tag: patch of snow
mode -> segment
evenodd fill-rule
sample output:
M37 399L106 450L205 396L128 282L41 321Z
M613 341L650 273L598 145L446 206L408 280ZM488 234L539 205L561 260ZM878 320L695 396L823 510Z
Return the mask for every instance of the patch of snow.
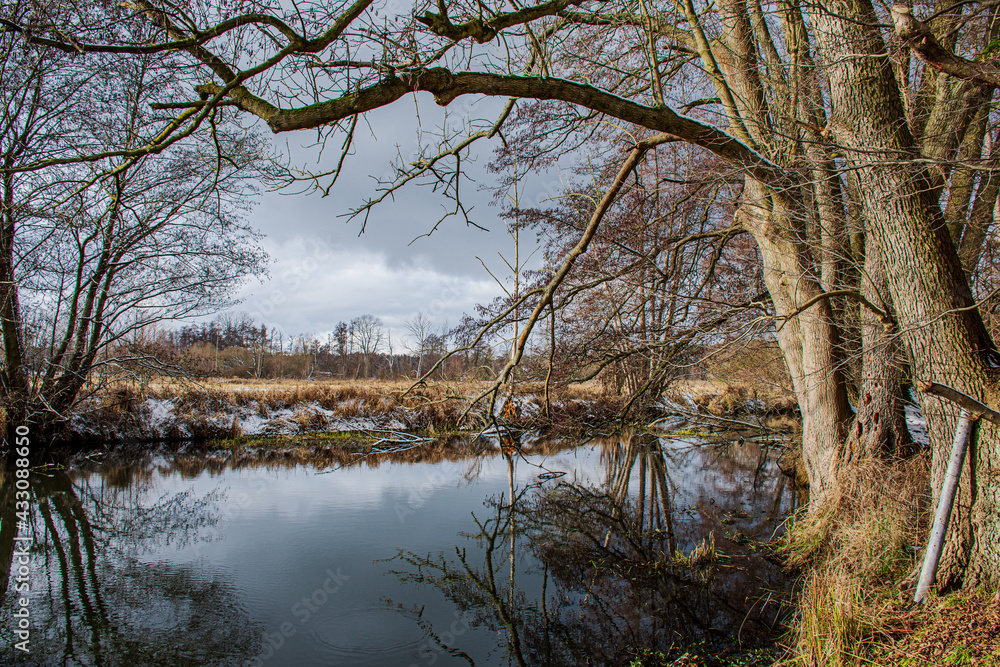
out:
M221 435L228 433L234 423L241 435L250 436L295 435L313 432L332 432L366 430L407 430L407 423L400 414L365 416L362 403L355 399L336 406L337 410L327 409L315 401L274 410L253 400L242 405L224 400L189 406L185 406L177 399L146 398L138 412L127 416L117 415L115 420L101 421L82 410L71 416L71 429L78 434L103 440L189 438L197 434ZM356 417L344 418L339 416L346 408L349 412L352 407L360 414ZM95 411L101 406L95 405Z
M692 408L696 408L693 402L685 394L684 399L688 405L682 405L663 396L660 401L658 408L666 413L685 412Z
M147 398L145 406L148 416L148 420L146 426L150 433L156 434L160 437L164 437L170 425L175 421L176 417L175 413L176 405L173 400L165 399Z
M516 404L520 410L520 415L523 417L531 417L537 415L541 410L541 405L534 401L537 397L537 396L528 395L530 396L521 396L515 397Z
M927 430L926 419L921 409L917 405L907 404L904 409L905 411L905 420L910 434L913 441L922 446L930 446L930 441Z
M266 427L268 420L259 416L260 415L255 413L238 420L237 423L240 433L249 436L254 436L262 434Z
M146 402L147 409L149 410L149 424L154 427L158 427L173 418L173 413L176 407L173 401L168 399L163 399L149 398Z
M404 423L398 419L394 418L385 419L371 418L352 418L340 420L338 424L330 430L339 431L371 430L376 429L404 430L406 427Z

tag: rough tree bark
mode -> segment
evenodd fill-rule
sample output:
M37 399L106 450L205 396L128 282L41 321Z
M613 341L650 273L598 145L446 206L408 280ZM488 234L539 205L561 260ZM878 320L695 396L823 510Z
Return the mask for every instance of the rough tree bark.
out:
M848 445L849 453L847 459L851 462L880 457L904 455L911 440L905 420L905 408L902 390L904 381L902 348L897 324L886 301L889 300L888 283L883 264L876 248L870 247L866 251L861 294L869 301L883 308L883 314L861 305L860 311L862 346L861 374L858 397L857 414Z
M942 381L994 407L1000 397L997 374L990 361L996 353L974 300L945 221L932 194L934 190L913 137L872 5L866 0L841 0L811 7L811 17L827 67L833 112L830 131L845 148L847 163L857 171L861 189L861 203L868 225L868 237L885 263L888 286L915 378ZM939 578L943 584L996 585L1000 579L1000 434L996 427L983 425L976 435L958 499ZM948 444L958 418L958 409L932 396L923 396L922 403L933 445L932 486L939 490L948 460Z
M802 417L802 454L810 489L810 506L815 509L824 504L836 490L837 470L851 415L843 372L839 329L834 318L830 299L820 298L813 305L801 310L809 301L822 296L823 291L809 270L808 249L804 243L789 238L800 223L801 211L789 210L790 201L748 178L738 219L755 238L762 256L765 282L772 299L778 323L777 338L790 374Z

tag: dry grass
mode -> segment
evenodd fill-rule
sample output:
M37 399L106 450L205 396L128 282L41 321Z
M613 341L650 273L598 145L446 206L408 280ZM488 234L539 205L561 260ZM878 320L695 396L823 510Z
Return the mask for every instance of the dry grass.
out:
M756 387L762 392L772 392L776 394L791 393L792 384L782 354L776 342L770 341L750 341L740 344L723 346L718 348L706 350L703 366L708 374L727 383L742 384Z
M843 477L839 497L791 527L784 552L790 564L805 569L796 620L791 631L792 665L820 665L843 666L866 665L996 664L997 640L961 649L981 662L975 662L905 661L914 644L936 644L925 639L942 633L934 603L903 614L911 599L910 582L918 564L917 549L925 541L927 516L928 462L926 455L893 464L877 461L865 462Z
M369 381L334 380L308 383L289 381L215 383L200 387L168 385L150 387L145 394L149 397L171 399L178 403L179 408L194 411L219 410L226 405L245 406L253 404L273 410L290 409L306 404L315 404L344 418L365 417L398 417L410 429L462 427L472 425L468 418L461 419L471 400L490 387L487 383L469 382L424 385L411 389L413 382L404 380L388 381L379 380ZM590 403L601 399L594 391L599 388L576 385L559 394L560 412L564 418L572 418L587 410ZM531 397L536 406L541 406L542 385L523 383L517 386L517 395Z
M673 401L689 399L700 408L716 416L732 416L749 413L779 415L791 415L797 412L798 406L791 389L791 380L777 344L772 342L752 341L744 344L707 348L701 363L704 379L679 379L668 388L667 397Z
M671 385L667 392L667 398L675 402L682 403L687 399L691 400L695 405L716 416L733 416L750 413L775 415L779 414L788 415L795 413L798 408L796 400L792 394L775 385L744 382L728 382L720 380L681 380Z
M151 392L176 391L188 388L196 388L206 390L221 390L235 392L254 390L270 392L277 391L287 392L292 391L308 392L319 391L359 391L389 395L403 393L413 385L415 381L408 379L369 379L359 380L338 378L319 380L282 379L278 380L226 378L211 379L197 382L179 381L164 377L145 386ZM483 381L463 381L443 382L431 381L422 388L452 395L477 395L490 387L491 383ZM602 395L603 390L599 381L593 380L585 383L573 383L560 389L560 396L572 399L593 399ZM516 385L516 395L528 395L543 394L544 382L521 382Z
M310 381L220 380L200 384L170 380L160 380L144 386L121 386L104 392L89 403L81 423L86 426L68 431L62 436L69 441L112 441L156 438L201 440L239 437L241 433L235 413L256 415L270 421L283 410L282 420L295 424L300 433L323 430L330 413L339 420L370 419L396 423L409 430L437 431L481 427L485 425L483 413L489 402L482 402L467 412L472 397L477 397L490 387L486 382L431 383L412 388L413 382L406 380L380 380L364 381L342 380ZM508 424L529 428L547 428L555 424L585 427L594 422L593 415L613 415L618 406L600 397L598 384L564 387L554 396L551 420L542 417L542 385L522 383L517 386L517 394L530 397L531 409L509 416ZM170 400L172 419L157 435L148 433L143 421L148 399ZM313 407L329 412L321 416Z

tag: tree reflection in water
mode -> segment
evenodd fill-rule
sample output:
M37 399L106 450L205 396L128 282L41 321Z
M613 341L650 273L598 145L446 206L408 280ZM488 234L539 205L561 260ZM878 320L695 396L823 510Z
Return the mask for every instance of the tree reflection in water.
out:
M422 556L402 550L397 558L408 566L395 573L404 581L437 586L455 604L466 623L505 635L507 662L518 665L623 665L642 648L660 651L670 660L687 653L701 656L703 665L772 644L780 629L788 583L779 566L754 549L755 541L771 539L797 500L766 447L752 443L695 447L673 444L648 435L629 435L602 443L603 481L579 483L555 480L514 489L514 466L522 462L505 450L511 484L507 497L488 501L485 521L473 513L474 530L462 536L479 548L456 545L454 555ZM442 650L472 663L470 657L429 628ZM522 563L522 583L514 563Z
M196 567L166 563L144 564L140 557L167 544L182 546L198 538L199 531L216 523L218 494L198 496L189 491L156 497L147 491L151 469L127 466L98 474L36 473L31 475L31 523L35 541L32 553L32 631L29 657L14 651L11 641L4 641L0 653L2 664L31 664L31 656L45 656L43 664L132 665L216 665L239 664L260 645L260 632L236 603L237 598L230 586ZM4 593L0 624L6 633L15 626L12 619L14 588L11 574L15 520L13 486L6 478L0 489L0 588Z

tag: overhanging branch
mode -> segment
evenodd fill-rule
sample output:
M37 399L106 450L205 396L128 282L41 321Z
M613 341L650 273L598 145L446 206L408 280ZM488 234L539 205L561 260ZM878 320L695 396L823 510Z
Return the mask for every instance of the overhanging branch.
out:
M706 149L740 167L749 176L775 190L784 191L795 184L784 170L747 145L718 128L680 114L668 107L650 107L633 102L591 86L559 78L521 76L473 72L454 73L444 68L432 68L399 73L373 85L335 99L301 108L273 111L269 109L261 116L275 132L314 128L388 105L409 93L423 91L432 93L437 103L445 107L460 96L470 94L543 100L557 100L581 106L606 115L656 131L672 135L676 138ZM203 92L212 92L207 86Z

